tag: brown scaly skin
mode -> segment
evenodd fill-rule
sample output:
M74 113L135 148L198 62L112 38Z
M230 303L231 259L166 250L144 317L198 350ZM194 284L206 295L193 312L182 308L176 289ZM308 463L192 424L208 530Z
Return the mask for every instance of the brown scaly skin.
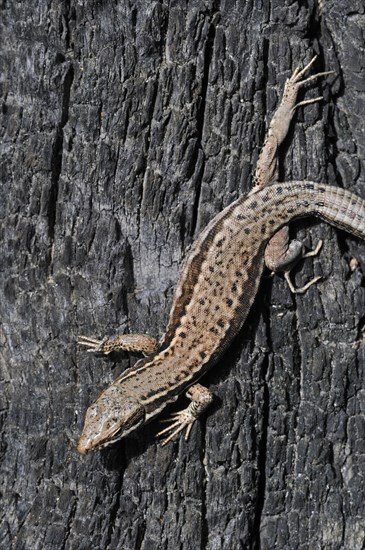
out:
M167 328L158 346L152 338L141 335L126 335L102 341L80 336L80 344L88 346L90 351L108 354L115 349L129 350L138 348L147 355L115 380L88 409L82 433L78 443L78 451L83 454L93 449L105 447L125 436L158 414L185 391L192 402L188 407L174 416L170 425L159 434L167 436L164 445L185 428L187 437L195 420L212 402L212 394L197 382L208 369L215 364L243 325L257 292L265 261L265 245L276 232L294 218L314 215L365 240L365 202L348 191L312 182L269 183L275 178L277 146L285 137L291 118L283 124L277 114L289 104L285 95L271 124L256 172L256 186L248 196L239 198L214 218L194 243L184 266L178 282ZM297 90L294 89L291 109L294 110ZM303 72L296 70L292 78L297 79Z

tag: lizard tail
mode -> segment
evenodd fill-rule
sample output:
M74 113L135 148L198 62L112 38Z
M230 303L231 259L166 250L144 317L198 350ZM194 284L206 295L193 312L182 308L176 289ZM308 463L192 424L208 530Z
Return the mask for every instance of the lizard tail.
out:
M314 193L317 197L315 201L316 207L312 214L331 224L365 240L365 201L356 195L345 189L311 182L292 182L295 183L301 183L311 194Z

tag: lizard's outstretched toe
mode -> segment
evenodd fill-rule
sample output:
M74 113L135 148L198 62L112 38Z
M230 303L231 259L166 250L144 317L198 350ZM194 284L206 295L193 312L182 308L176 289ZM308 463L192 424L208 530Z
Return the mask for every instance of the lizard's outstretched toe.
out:
M164 446L170 441L178 434L186 428L185 436L185 440L187 440L190 434L193 425L196 420L196 416L194 416L188 407L181 411L174 413L168 419L160 421L163 423L171 423L171 424L159 432L156 437L159 437L164 435L166 436L161 445Z
M90 353L99 353L107 355L110 351L111 350L103 349L104 344L106 343L108 339L106 338L99 340L91 337L83 336L79 336L78 340L78 344L84 346L88 347L87 352Z

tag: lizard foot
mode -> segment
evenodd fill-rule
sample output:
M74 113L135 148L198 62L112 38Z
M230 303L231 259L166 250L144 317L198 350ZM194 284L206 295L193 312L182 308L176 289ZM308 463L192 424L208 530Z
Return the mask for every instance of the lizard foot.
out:
M190 404L187 408L171 415L169 419L160 421L163 423L167 423L171 422L171 424L162 430L157 434L157 437L166 436L162 442L162 446L164 446L175 437L175 436L186 428L185 436L185 440L187 440L189 436L194 422L196 421L197 417L193 415L189 410Z
M156 340L148 335L140 334L126 334L100 340L85 336L80 336L77 344L88 347L87 352L92 353L97 353L107 355L115 351L140 352L147 356L157 351L157 344Z
M186 428L185 439L186 441L190 434L193 425L196 420L209 406L213 400L213 394L206 388L200 384L195 384L190 387L186 393L186 396L192 401L187 408L176 413L172 414L170 418L162 422L167 422L171 424L159 432L157 436L167 435L167 436L162 443L162 447L170 441L179 433Z
M328 71L317 73L306 78L301 80L302 76L306 73L318 57L316 54L309 63L302 69L298 67L296 68L290 78L286 81L284 89L284 95L293 96L293 103L299 89L306 84L321 77L336 73L333 71ZM305 100L295 104L292 108L293 111L299 107L299 106L303 106L317 102L324 98L320 96L306 100Z
M290 277L291 268L287 269L289 270L284 270L284 277L292 293L297 294L304 294L308 289L310 287L323 279L321 276L316 276L307 282L304 286L300 287L294 287ZM315 249L302 254L301 259L317 256L323 245L323 241L319 240Z
M107 354L111 352L106 352L103 348L104 344L108 341L108 338L104 338L103 340L100 340L85 336L79 336L78 340L78 344L84 346L88 347L87 352L90 353L100 353Z

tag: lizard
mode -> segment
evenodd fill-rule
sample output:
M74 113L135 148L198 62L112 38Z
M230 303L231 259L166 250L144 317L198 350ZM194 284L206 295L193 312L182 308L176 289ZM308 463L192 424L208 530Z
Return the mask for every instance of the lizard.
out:
M109 446L149 421L185 392L191 402L186 408L172 415L169 425L157 434L164 437L163 446L184 430L186 440L196 419L212 404L213 394L198 381L219 359L242 328L255 298L265 266L265 246L278 230L294 219L314 215L333 225L365 240L365 201L344 189L309 181L297 181L280 183L275 181L276 162L265 164L270 155L262 154L255 175L263 174L261 181L256 176L256 184L249 194L240 197L212 219L193 244L183 266L175 292L167 328L159 342L147 335L126 334L101 340L85 336L79 336L79 344L87 346L89 352L105 354L118 350L143 352L145 356L119 376L110 386L105 389L87 411L82 432L76 448L82 454ZM285 139L290 120L280 126L280 121L270 125L266 143L270 143L270 133ZM320 98L295 104L296 94L291 109ZM305 81L297 80L293 85L298 88L313 76ZM304 72L296 70L293 74L299 76ZM274 158L277 153L277 144L274 144ZM273 166L274 172L267 174Z

